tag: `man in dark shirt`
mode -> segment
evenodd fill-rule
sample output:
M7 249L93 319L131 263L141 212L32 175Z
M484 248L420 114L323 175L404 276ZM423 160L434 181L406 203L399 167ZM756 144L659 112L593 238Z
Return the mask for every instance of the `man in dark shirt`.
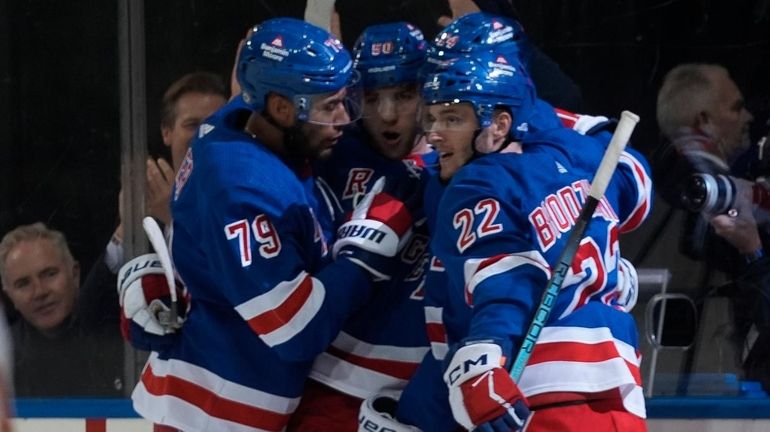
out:
M15 358L14 375L16 394L22 397L79 396L121 396L123 350L117 320L117 291L102 285L80 287L80 267L72 256L62 233L49 229L42 222L18 227L6 234L0 244L0 272L3 290L21 316L11 327Z

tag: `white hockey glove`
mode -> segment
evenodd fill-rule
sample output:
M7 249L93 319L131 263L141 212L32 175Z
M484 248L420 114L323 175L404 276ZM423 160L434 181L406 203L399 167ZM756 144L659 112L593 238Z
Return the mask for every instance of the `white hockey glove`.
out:
M188 297L185 291L179 284L175 287L181 312L177 318L177 323L171 323L170 304L171 295L161 263L157 255L153 253L139 256L125 264L120 270L118 276L118 292L121 309L121 331L124 339L131 343L135 348L150 351L157 351L171 344L175 338L172 336L182 324L189 304Z
M334 258L345 257L368 271L373 277L373 281L390 280L398 259L397 255L412 235L412 215L407 203L395 196L383 191L385 186L385 178L383 177L376 181L371 190L363 197L355 208L349 221L341 225L337 231L337 238L333 247Z
M626 312L631 312L637 301L639 288L638 287L638 277L636 269L631 262L626 259L621 257L618 263L618 272L617 285L616 289L618 294L616 302L619 306L623 307Z
M581 134L586 135L591 135L591 132L596 129L596 128L609 123L610 121L607 117L603 116L593 116L584 114L580 114L578 118L573 127L573 131L574 130Z
M490 340L463 341L457 350L448 354L449 362L443 377L449 389L449 401L455 421L470 431L478 428L484 431L497 432L520 431L530 414L527 401L505 367L506 359L503 355L501 345Z
M420 429L413 426L400 423L395 419L395 414L398 402L394 396L386 394L377 394L370 397L363 401L359 413L359 423L358 432L370 432L374 431L381 432L420 432Z

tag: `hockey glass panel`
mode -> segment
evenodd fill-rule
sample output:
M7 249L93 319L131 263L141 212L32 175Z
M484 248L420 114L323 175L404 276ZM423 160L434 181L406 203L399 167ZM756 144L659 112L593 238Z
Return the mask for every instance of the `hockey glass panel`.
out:
M697 328L697 317L695 305L690 298L681 294L657 294L648 302L645 320L645 329L646 337L653 347L660 348L672 348L687 349L692 345L695 339Z

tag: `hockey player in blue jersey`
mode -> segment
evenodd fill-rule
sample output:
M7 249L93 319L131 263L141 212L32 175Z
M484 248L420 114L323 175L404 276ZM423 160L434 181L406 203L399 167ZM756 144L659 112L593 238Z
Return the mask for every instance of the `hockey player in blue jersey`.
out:
M231 102L202 125L178 172L172 198L173 230L171 249L177 275L192 296L187 318L170 347L151 354L132 397L136 411L157 424L184 431L283 431L297 406L314 357L325 350L339 332L345 320L370 298L375 280L388 279L396 256L408 239L411 219L407 208L387 194L366 195L355 210L354 217L342 225L332 251L329 245L334 227L332 200L315 181L308 164L309 160L327 157L343 132L341 128L357 118L354 84L357 78L350 55L330 33L297 19L275 18L253 28L238 56L237 73L244 100Z
M354 431L358 429L358 414L362 401L371 395L385 391L397 397L428 350L422 301L424 270L428 239L425 223L417 223L411 227L413 235L400 256L400 276L389 281L378 282L373 298L350 318L330 348L316 359L301 402L289 425L289 431ZM377 179L385 176L391 184L399 184L404 188L419 187L425 159L433 156L424 140L420 140L418 112L422 104L418 74L424 62L427 45L420 30L405 22L378 24L366 28L354 46L354 67L361 75L364 93L363 117L357 124L347 129L327 160L319 161L316 172L335 194L345 212L352 212L355 202L364 193L370 191Z
M582 203L605 146L564 127L539 132L520 127L531 115L535 91L516 63L499 54L487 52L456 60L429 77L422 92L427 104L424 127L430 141L439 151L441 179L448 184L439 203L431 247L442 263L449 280L442 303L434 309L435 326L443 329L449 350L442 362L436 358L431 367L441 369L444 383L436 383L436 373L423 375L409 384L399 403L398 420L429 430L452 430L453 423L445 420L450 413L463 428L500 431L521 429L529 416L528 430L645 430L636 330L632 317L625 312L618 288L619 247L616 234L636 228L649 213L651 185L644 160L631 151L625 153L608 191L587 232L549 322L519 383L514 383L506 370L516 353L554 264Z

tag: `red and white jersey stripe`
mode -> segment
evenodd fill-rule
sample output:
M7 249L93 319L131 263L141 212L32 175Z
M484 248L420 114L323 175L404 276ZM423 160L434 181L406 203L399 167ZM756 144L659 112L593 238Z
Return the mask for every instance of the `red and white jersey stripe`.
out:
M640 353L632 346L614 337L609 328L563 327L554 326L543 328L529 361L518 384L523 393L529 398L539 394L553 392L576 392L595 393L618 388L623 398L624 406L628 411L641 417L645 417L645 409L641 377L639 368L641 360Z
M536 251L521 252L523 253L499 255L487 258L475 259L469 259L465 261L464 268L466 301L468 305L473 305L473 294L477 286L484 282L488 278L501 274L523 265L530 265L543 271L546 275L546 279L550 277L550 267L540 252Z
M393 390L400 392L419 365L429 348L425 347L406 347L369 344L342 331L327 351L319 356L314 363L310 377L340 391L363 399L386 389Z
M443 323L442 315L443 311L443 307L428 306L424 307L426 323L426 329L431 348L432 353L435 358L442 361L448 352L448 340L446 328Z
M293 280L281 282L272 289L239 305L235 309L268 346L272 347L287 341L303 330L321 308L325 295L325 289L323 283L302 270Z
M152 353L132 396L134 407L140 415L157 423L174 427L187 432L202 431L244 432L279 431L284 429L289 417L299 403L300 398L288 398L246 387L237 383L226 380L201 367L177 359L167 360L160 359L156 353Z

